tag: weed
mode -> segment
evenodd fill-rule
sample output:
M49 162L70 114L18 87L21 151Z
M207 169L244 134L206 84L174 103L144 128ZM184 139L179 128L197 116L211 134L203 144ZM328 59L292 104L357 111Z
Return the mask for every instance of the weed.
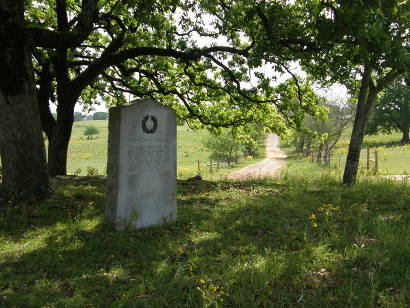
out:
M178 216L176 224L160 228L156 227L118 233L103 224L105 208L105 182L101 177L57 178L53 180L54 195L46 201L7 208L0 216L0 302L2 306L65 307L93 306L138 307L277 307L302 305L308 307L342 306L365 307L371 306L404 307L409 302L408 271L409 257L410 185L364 177L353 187L341 186L338 172L307 163L306 170L294 159L282 178L244 182L178 181Z
M87 176L93 176L98 175L98 169L93 167L87 166L86 171L87 169Z

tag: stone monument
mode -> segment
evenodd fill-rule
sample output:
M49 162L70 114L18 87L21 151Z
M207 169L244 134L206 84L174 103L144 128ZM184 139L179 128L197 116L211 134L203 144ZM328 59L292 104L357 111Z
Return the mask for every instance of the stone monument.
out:
M117 231L128 229L136 229L153 225L160 225L175 222L177 213L176 200L176 116L174 110L149 99L131 101L127 104L109 109L109 128L107 174L107 194L106 217L107 223L114 225Z

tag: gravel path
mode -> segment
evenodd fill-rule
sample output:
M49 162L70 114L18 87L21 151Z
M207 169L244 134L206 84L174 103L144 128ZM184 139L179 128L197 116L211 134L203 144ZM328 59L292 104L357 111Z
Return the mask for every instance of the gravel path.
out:
M280 150L279 141L279 137L275 134L270 134L266 136L265 143L265 150L266 158L262 161L245 167L239 170L235 171L231 173L226 176L227 179L236 180L257 179L266 178L275 175L279 169L285 165L286 154Z

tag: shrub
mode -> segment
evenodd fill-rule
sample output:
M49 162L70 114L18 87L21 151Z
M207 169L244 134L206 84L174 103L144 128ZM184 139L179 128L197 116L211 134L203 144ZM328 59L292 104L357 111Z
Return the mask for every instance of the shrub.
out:
M74 175L79 176L80 175L82 171L81 168L79 168L74 171Z
M87 176L94 176L98 175L98 169L93 167L88 166L86 169L87 173Z
M89 136L94 135L99 133L99 131L96 127L92 126L89 126L85 128L84 134L85 136Z

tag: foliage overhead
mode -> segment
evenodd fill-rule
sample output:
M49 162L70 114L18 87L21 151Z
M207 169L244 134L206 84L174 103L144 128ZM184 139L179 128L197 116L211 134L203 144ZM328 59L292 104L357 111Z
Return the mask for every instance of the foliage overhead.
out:
M346 1L335 1L331 0L319 1L309 1L301 0L296 2L300 9L305 21L304 35L312 38L317 46L317 51L302 61L303 67L324 83L340 82L348 87L352 94L357 94L360 87L360 81L366 70L369 71L372 86L377 88L379 92L390 82L408 69L410 64L409 49L410 3L406 1L356 1L352 0Z
M409 53L410 3L406 1L393 0L387 1L377 1L333 0L313 1L301 0L295 1L295 5L299 6L301 17L304 21L300 23L302 35L315 42L316 51L301 59L302 66L313 76L324 83L340 82L346 86L357 101L357 107L349 147L343 179L344 184L350 185L356 182L360 156L360 152L366 127L371 111L379 93L402 74L408 72L410 65L410 58Z
M64 81L73 88L82 104L92 104L101 98L110 106L126 102L129 98L125 93L130 93L135 97L151 97L175 109L180 119L187 120L191 126L205 125L225 127L253 122L260 123L282 134L288 124L300 128L305 111L317 116L323 112L316 105L318 101L309 85L295 75L280 83L263 70L267 68L282 73L288 71L293 44L300 44L289 39L280 40L282 47L272 50L269 56L264 51L264 42L257 37L259 24L254 2L248 1L228 4L218 1L178 1L174 0L150 1L99 1L97 6L98 12L92 16L92 31L62 57L52 42L46 42L34 51L38 85L47 71L52 79L53 89L57 87L55 79L64 69L67 74L66 78L57 78L59 82ZM77 1L52 1L39 4L31 2L26 5L26 18L32 32L39 27L67 33L76 28L84 5ZM293 18L294 11L286 4L276 6L277 12L281 17L281 32L286 30L286 21ZM50 90L50 100L55 99L55 90ZM288 33L285 37L291 37L293 33Z

